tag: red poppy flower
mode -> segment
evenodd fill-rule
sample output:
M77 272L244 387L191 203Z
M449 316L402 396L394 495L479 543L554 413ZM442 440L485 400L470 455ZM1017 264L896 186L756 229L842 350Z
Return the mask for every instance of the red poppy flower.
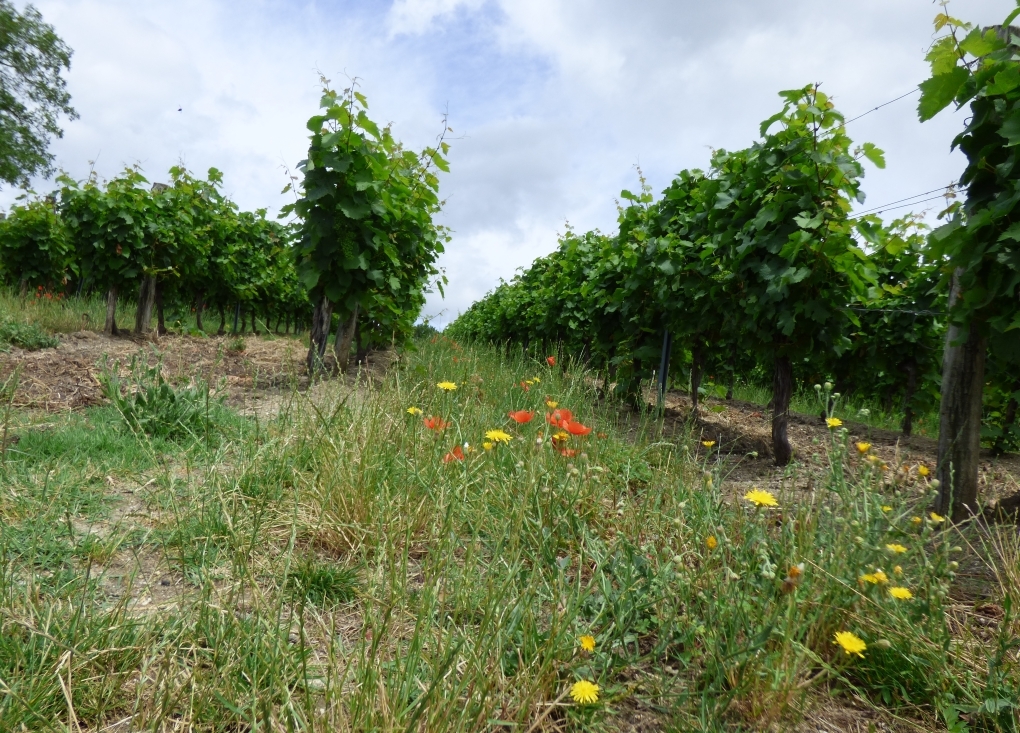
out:
M445 455L443 459L443 463L449 463L455 460L463 461L465 457L462 448L458 445L450 452Z
M531 411L520 410L518 411L508 413L509 417L519 424L524 424L530 422L533 418L535 413Z
M566 457L572 457L576 456L578 452L577 449L572 449L564 447L560 447L562 448L558 448L558 452L562 455Z
M570 420L566 420L560 425L568 432L573 435L579 436L586 435L592 432L592 428L585 426L581 423Z
M559 427L565 422L568 422L572 420L572 412L566 408L555 409L552 413L547 413L546 419L549 424Z
M555 356L547 356L546 360L549 366L552 367L556 365L556 360Z
M423 419L424 426L429 429L439 431L444 430L450 425L441 418L432 416L434 417L427 417Z
M521 381L520 385L525 392L529 391L529 386L526 381Z

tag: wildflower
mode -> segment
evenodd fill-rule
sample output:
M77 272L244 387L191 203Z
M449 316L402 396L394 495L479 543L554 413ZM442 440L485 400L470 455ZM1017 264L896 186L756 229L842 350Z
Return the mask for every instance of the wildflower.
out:
M790 567L781 587L782 593L790 593L803 581L804 566L803 562Z
M903 575L903 570L901 566L898 565L894 567L893 571L894 575L899 576Z
M607 433L601 432L599 432L596 434L598 438L603 439L607 438L608 437Z
M944 517L934 512L930 512L930 517L932 522L936 524L943 522L945 519Z
M559 427L562 427L562 422L569 422L573 416L571 411L562 407L561 409L554 409L552 413L547 413L546 419L549 424Z
M830 418L826 418L826 423L829 429L839 428L843 424L841 419L833 417L828 417Z
M594 637L590 635L582 635L579 639L579 644L582 650L589 653L594 651L596 642Z
M705 544L708 550L713 550L717 547L718 543L717 538L713 535L709 535L705 540Z
M571 687L570 694L574 701L579 704L589 704L597 702L599 691L598 685L586 680L579 680Z
M871 444L866 442L856 442L855 446L859 454L863 455L867 453L871 448Z
M911 591L904 587L889 587L889 594L894 598L901 600L908 600L913 597Z
M465 455L460 445L454 447L452 451L446 454L443 459L443 463L449 463L456 460L459 461L464 461Z
M572 449L561 446L557 448L558 452L562 455L566 457L575 457L578 453L577 449Z
M530 380L528 381L532 384L540 384L541 380L539 376L535 376Z
M579 436L586 435L592 432L592 428L585 426L577 421L565 421L562 427L566 429L570 434Z
M528 382L524 381L520 381L520 385L525 392L529 391L530 387Z
M926 477L930 474L930 470L925 464L920 464L918 467L918 474L922 477Z
M509 442L512 440L512 436L501 430L496 429L485 432L485 437L490 441L494 443Z
M846 654L856 654L862 658L864 657L863 652L867 647L864 641L851 632L843 631L835 633L834 643L842 647Z
M486 442L483 442L482 446L485 451L491 451L493 447L493 443L488 441L484 441Z
M885 548L889 551L895 554L901 554L907 552L907 548L901 544L895 543L890 543L885 545Z
M547 358L546 356L546 361L549 366L552 367L556 365L556 360L555 356L548 356Z
M702 445L706 448L711 449L716 443L716 441L712 440L705 440L707 441L702 441Z
M865 582L873 584L884 584L888 582L888 577L882 570L878 569L873 573L861 575L859 580L862 584Z
M416 416L422 414L422 410L415 406L410 406L412 407L407 408L407 413L413 416Z
M773 494L767 491L765 491L755 488L744 495L744 498L758 506L765 506L774 507L779 505Z
M520 410L508 413L509 417L519 424L524 424L530 422L533 418L535 413L533 411Z
M882 505L881 508L882 511L887 513L892 511L894 507L887 505Z
M915 525L919 525L921 524L923 520L919 516L915 516L911 518L911 523Z
M550 409L554 409L558 406L558 402L550 400L546 400L545 405Z
M457 389L456 383L448 381L444 381L437 383L437 387L445 391L453 391Z
M450 425L440 417L431 416L423 419L424 426L429 429L439 431L444 430Z

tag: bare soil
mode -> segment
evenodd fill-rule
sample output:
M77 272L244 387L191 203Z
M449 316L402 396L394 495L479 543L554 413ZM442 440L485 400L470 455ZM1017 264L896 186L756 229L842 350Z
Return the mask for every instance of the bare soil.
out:
M825 449L832 441L832 433L820 415L790 414L789 437L794 450L794 467L775 467L771 447L771 413L763 406L738 400L701 399L696 422L691 422L692 408L689 395L671 391L666 397L666 425L668 430L692 429L699 439L697 447L702 455L724 461L725 483L735 491L753 487L805 491L813 489L821 468L825 463ZM861 423L846 421L843 426L847 430L851 447L850 466L863 469L868 459L857 454L854 443L870 443L868 455L875 456L877 465L886 474L889 483L920 487L926 482L918 473L921 466L929 470L928 480L933 478L937 460L937 441L923 436L904 436L898 432L874 428ZM979 483L981 500L987 505L1020 492L1020 454L995 455L984 449L981 459ZM701 442L716 441L711 447L704 446Z
M18 381L12 405L16 408L54 412L74 410L105 403L99 378L105 366L118 365L122 376L133 358L152 366L160 363L164 378L174 384L184 384L197 379L204 380L219 392L226 391L228 404L248 412L270 412L281 403L283 395L309 389L310 381L305 368L306 345L292 337L245 337L242 342L234 337L211 337L169 336L153 339L124 336L112 337L92 331L80 331L62 336L58 347L29 352L18 348L0 354L0 384L19 369ZM395 358L394 352L370 352L367 364L361 367L361 374L374 379L380 379ZM353 365L348 373L357 373L358 367ZM244 349L231 348L242 343Z

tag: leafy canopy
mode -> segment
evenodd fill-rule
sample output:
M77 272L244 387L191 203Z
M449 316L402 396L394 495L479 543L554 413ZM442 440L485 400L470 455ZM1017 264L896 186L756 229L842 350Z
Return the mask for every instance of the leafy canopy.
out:
M70 105L70 98L62 72L69 69L72 52L33 6L28 4L21 13L10 0L0 0L0 181L13 185L26 185L30 176L51 173L53 156L47 150L50 136L62 137L62 130L58 123L61 114L75 120L78 115Z

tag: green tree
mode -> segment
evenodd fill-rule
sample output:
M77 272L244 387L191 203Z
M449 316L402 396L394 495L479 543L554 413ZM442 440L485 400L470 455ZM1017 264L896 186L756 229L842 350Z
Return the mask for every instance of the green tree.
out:
M918 114L923 122L950 105L971 108L965 128L951 143L963 152L968 162L960 181L967 194L964 202L946 213L948 221L934 232L930 242L932 257L943 261L942 284L949 292L949 318L943 362L938 475L941 485L936 509L960 521L977 512L978 477L982 408L988 345L1009 335L1014 341L1020 324L1020 119L1020 65L1016 60L1020 39L1020 30L1010 25L1020 12L1018 7L999 27L979 28L941 13L935 18L935 31L945 31L927 54L933 76L922 83Z
M10 0L0 0L0 180L12 185L26 185L30 176L51 173L53 156L46 150L51 136L62 137L62 130L58 123L61 114L75 120L78 115L70 105L70 98L62 72L69 69L72 52L33 6L28 4L21 13Z
M19 286L22 296L32 287L62 288L70 272L74 270L73 252L64 223L57 212L53 201L48 199L32 199L23 204L13 206L5 219L0 222L0 269L9 283Z
M824 93L814 86L779 93L785 102L783 110L761 124L763 139L746 152L746 161L733 168L718 170L719 187L708 225L724 269L732 272L736 326L763 360L773 362L772 441L776 464L785 466L793 456L787 435L789 406L794 387L793 361L822 350L840 353L849 346L845 330L854 317L846 308L852 292L866 289L866 256L852 238L851 201L860 197L861 156L883 167L882 153L868 143L855 151L843 128L843 118ZM782 126L775 132L768 132L777 122Z
M352 86L340 94L325 86L320 105L324 112L311 118L307 125L312 135L307 159L298 166L304 174L301 194L295 203L283 209L281 216L296 212L302 223L296 247L299 273L315 304L308 364L313 372L324 359L334 309L339 311L342 333L337 334L336 351L340 368L344 367L359 313L364 310L375 293L377 303L383 292L404 310L408 333L421 307L409 308L409 301L437 271L434 264L447 236L432 220L442 205L438 197L439 182L435 170L449 170L444 156L449 146L441 138L438 148L425 148L419 155L407 150L393 138L389 127L381 128L367 116L367 99Z

